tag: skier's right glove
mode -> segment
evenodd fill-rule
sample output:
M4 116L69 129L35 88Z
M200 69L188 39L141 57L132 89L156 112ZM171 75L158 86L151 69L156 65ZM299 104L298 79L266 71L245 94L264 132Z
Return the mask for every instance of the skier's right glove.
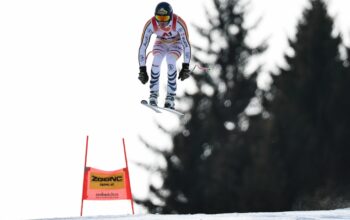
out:
M146 66L142 66L139 68L140 70L138 79L144 84L146 84L148 82L149 78L147 73Z

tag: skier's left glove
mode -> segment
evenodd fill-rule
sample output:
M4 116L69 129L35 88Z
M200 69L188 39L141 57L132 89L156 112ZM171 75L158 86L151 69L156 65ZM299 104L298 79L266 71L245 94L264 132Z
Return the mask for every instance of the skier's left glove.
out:
M187 63L183 63L182 66L182 68L179 74L178 80L179 78L182 81L186 79L190 76L189 64Z
M147 73L146 66L142 66L139 68L140 70L138 79L144 84L146 84L148 82L149 78Z

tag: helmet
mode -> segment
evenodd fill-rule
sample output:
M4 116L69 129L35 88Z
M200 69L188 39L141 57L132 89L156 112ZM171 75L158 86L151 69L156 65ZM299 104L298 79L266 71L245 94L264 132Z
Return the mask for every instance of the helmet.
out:
M155 17L158 22L165 22L169 23L171 21L173 14L173 10L170 4L166 2L161 2L156 6L155 13Z

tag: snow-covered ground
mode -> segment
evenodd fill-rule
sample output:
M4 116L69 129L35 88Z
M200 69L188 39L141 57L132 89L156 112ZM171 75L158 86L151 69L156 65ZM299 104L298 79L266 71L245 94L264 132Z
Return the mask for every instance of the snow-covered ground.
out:
M218 214L209 215L207 214L177 215L150 215L152 214L139 215L99 216L74 217L70 218L52 218L49 220L95 220L93 219L100 220L319 220L317 219L324 220L350 220L350 208L345 209L341 209L326 211L299 211L281 212L247 213L240 213Z

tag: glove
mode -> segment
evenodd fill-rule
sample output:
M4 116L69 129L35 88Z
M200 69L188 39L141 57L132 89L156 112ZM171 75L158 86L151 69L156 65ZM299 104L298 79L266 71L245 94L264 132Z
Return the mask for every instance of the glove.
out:
M187 63L183 63L182 66L182 68L179 74L179 75L178 79L182 79L180 80L182 81L186 79L190 76L189 64Z
M142 82L140 83L146 84L148 82L149 78L147 73L146 66L142 66L139 68L140 70L138 79Z

